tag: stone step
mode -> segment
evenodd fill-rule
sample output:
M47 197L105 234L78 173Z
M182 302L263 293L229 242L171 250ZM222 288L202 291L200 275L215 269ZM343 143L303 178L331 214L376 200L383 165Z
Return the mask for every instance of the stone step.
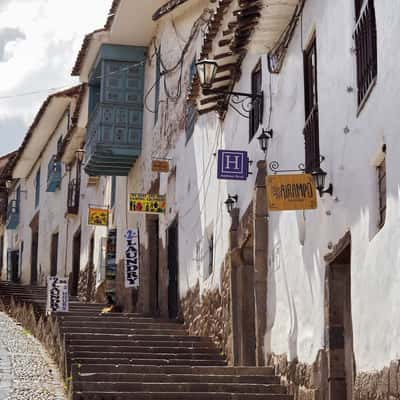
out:
M74 375L73 381L98 382L136 382L149 383L153 382L160 383L225 383L238 383L261 384L280 384L280 380L278 377L270 375L263 376L263 375L218 375L184 374L170 374L130 373L81 373Z
M120 351L108 352L104 351L100 352L96 351L67 351L67 357L70 359L80 358L78 359L92 358L99 356L109 359L125 358L139 360L141 359L146 360L154 360L158 359L167 360L173 360L177 359L184 360L223 360L220 354L215 352L211 353L199 353L194 351L190 353L179 353L151 352L147 352L146 349L139 349L141 350L136 352L132 351L128 352Z
M172 392L206 392L249 393L285 394L285 388L278 384L269 384L213 383L175 383L161 383L153 382L149 383L127 382L101 382L79 381L73 383L74 391L81 392L99 391L101 390L113 392L159 392L163 393Z
M164 323L177 324L179 323L164 319L159 319L147 317L139 317L134 314L107 313L106 314L83 316L77 315L74 313L64 313L62 314L57 314L57 316L60 320L70 322L92 322L103 321L122 322L133 321L139 323Z
M145 365L115 364L94 364L86 363L81 365L75 364L72 365L72 371L74 374L81 373L99 373L103 372L112 373L138 373L161 374L190 374L209 375L248 376L257 375L270 376L274 376L274 367L244 367L208 366L204 367L200 366L190 366L192 367L184 366L167 366Z
M143 340L135 340L132 338L119 339L117 342L115 339L104 340L84 339L79 340L74 338L67 338L66 341L71 347L71 348L75 348L75 346L79 346L87 348L93 346L100 348L104 348L108 346L113 346L117 343L121 346L125 346L147 348L156 347L158 348L163 347L169 348L192 347L197 348L206 347L210 348L217 349L217 348L211 340L197 341L199 340L173 340L169 336L167 340L157 340L159 341L141 339ZM188 336L187 339L193 339L193 337Z
M186 332L182 329L147 329L125 328L113 328L112 326L106 327L89 327L91 328L83 327L77 327L61 326L60 330L62 334L70 333L93 334L91 333L106 334L113 334L111 333L120 334L129 334L136 335L134 334L145 335L153 335L157 334L162 335L185 335Z
M91 342L102 341L118 343L128 341L133 343L136 341L158 341L167 342L171 341L178 342L195 342L208 343L212 342L210 338L206 337L201 337L185 335L170 335L166 334L162 335L158 334L151 335L147 334L128 334L110 333L112 334L104 333L65 333L65 340L68 342L90 341Z
M224 392L214 393L210 392L204 393L199 393L193 392L189 393L177 392L162 393L150 392L145 393L139 392L113 392L103 391L97 392L78 392L73 395L73 400L293 400L293 396L282 394L278 394L230 393L222 393Z
M227 363L224 359L216 360L192 359L164 359L166 358L158 359L144 359L124 357L108 359L102 355L96 355L99 357L92 358L84 357L80 358L75 356L70 359L70 364L79 364L84 365L88 364L93 365L108 365L112 364L117 365L126 365L131 366L135 365L140 366L185 366L185 368L192 367L225 367Z
M167 329L180 330L185 331L183 325L172 323L166 323L168 322L157 323L137 322L134 320L127 320L123 322L117 321L113 319L106 321L102 320L96 321L81 321L83 322L75 321L68 321L60 320L61 326L70 327L70 328L77 327L99 328L103 327L122 328L149 329Z
M93 353L97 352L102 354L106 353L123 354L121 353L134 354L138 353L161 354L191 354L195 353L202 354L215 354L219 355L219 350L214 346L203 347L203 345L185 346L166 346L165 343L161 346L156 346L148 347L150 346L118 345L114 345L98 346L90 344L86 345L71 345L68 347L68 351L73 352L89 352Z

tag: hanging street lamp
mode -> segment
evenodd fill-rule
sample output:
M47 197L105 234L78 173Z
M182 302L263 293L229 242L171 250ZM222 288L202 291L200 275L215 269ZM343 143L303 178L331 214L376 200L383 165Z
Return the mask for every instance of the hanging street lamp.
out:
M325 184L327 173L319 167L311 173L314 179L315 185L317 190L318 190L320 197L323 197L323 194L327 193L328 195L329 193L332 197L333 191L333 186L331 182L326 190L325 188Z
M237 203L238 199L238 195L234 195L232 196L228 194L228 199L224 202L227 208L228 213L231 214L232 211L234 207L235 203Z
M268 150L269 142L273 137L273 131L272 129L268 130L263 129L262 132L257 138L259 142L261 150L266 154Z

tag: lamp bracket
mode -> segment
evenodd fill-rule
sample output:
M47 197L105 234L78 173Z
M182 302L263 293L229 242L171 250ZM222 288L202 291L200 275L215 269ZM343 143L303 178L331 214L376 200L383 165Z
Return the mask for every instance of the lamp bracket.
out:
M255 93L250 93L231 91L227 91L215 89L203 89L203 94L207 96L208 95L224 95L230 97L229 106L240 115L245 118L250 119L250 114L255 105L258 104L260 105L260 110L263 110L264 98L264 93L262 92L254 94Z
M279 169L279 165L280 166L278 161L272 161L269 163L269 167L270 169L274 174L292 172L299 172L304 173L305 171L305 167L304 163L299 163L297 169Z

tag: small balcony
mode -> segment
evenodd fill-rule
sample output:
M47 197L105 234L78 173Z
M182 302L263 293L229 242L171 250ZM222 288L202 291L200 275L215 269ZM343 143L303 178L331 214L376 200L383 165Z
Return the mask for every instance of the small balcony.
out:
M127 176L134 162L139 156L141 152L142 120L142 112L133 110L123 106L99 103L94 110L88 123L87 132L85 171L89 176L113 176L111 175Z
M49 164L48 165L47 186L47 192L54 192L60 187L61 181L61 163L58 159L56 155L54 155L50 160Z
M134 163L141 153L141 145L143 122L144 68L147 51L144 47L105 44L100 48L97 60L92 69L89 80L89 99L88 122L86 136L86 147L85 172L90 176L127 176Z
M9 204L8 205L7 212L6 229L10 230L14 230L18 227L19 223L20 215L19 204L17 200L11 200Z
M79 211L80 193L80 180L74 179L68 184L67 212L67 214L74 215L78 215Z

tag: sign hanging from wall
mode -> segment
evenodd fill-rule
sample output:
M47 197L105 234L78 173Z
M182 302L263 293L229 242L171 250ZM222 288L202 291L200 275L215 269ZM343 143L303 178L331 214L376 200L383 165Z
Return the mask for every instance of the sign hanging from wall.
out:
M128 229L124 235L125 241L125 288L139 288L139 258L140 252L139 245L140 247L139 238L139 229Z
M269 211L301 210L317 208L317 199L314 181L311 174L292 174L290 175L272 175L267 177L266 181L268 204Z
M54 312L69 312L68 284L68 278L62 278L54 276L49 276L47 279L47 296L46 313L50 314Z
M249 164L248 153L244 151L219 150L217 155L218 159L218 163L217 176L218 179L235 180L247 180L249 173L248 168Z
M88 225L104 226L108 226L110 210L108 208L94 207L89 207L88 214Z
M129 197L129 211L133 212L154 213L165 213L166 205L166 195L150 194L138 194L132 193Z
M170 170L169 161L167 160L163 160L159 159L157 160L152 160L152 171L155 172L168 173Z
M115 302L116 298L116 273L117 269L116 258L117 231L116 229L115 229L110 229L108 232L106 248L106 266L105 270L106 280L106 296L111 299Z

